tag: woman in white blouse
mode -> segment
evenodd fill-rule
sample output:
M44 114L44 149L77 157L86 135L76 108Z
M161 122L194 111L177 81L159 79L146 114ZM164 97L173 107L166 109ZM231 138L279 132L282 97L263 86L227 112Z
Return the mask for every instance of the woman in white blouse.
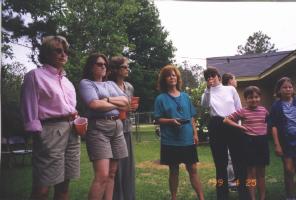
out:
M207 83L207 87L202 97L202 106L209 108L211 119L210 117L209 127L210 145L216 169L216 177L217 185L216 183L217 199L222 200L228 199L228 177L227 179L228 149L229 149L234 168L235 173L239 180L237 184L239 187L239 199L246 199L246 195L244 171L245 170L242 158L241 141L240 133L238 130L223 123L224 118L242 107L239 96L235 88L231 86L225 86L220 83L221 77L217 69L212 66L204 71L204 77Z

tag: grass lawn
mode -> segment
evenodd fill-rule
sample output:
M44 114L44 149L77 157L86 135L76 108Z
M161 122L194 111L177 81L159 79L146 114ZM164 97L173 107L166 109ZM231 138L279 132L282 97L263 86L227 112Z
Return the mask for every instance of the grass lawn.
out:
M168 168L159 164L159 140L154 133L154 127L151 125L140 126L139 133L137 136L138 140L134 142L134 148L136 163L136 192L137 200L160 200L169 199L170 196L168 186ZM14 166L10 168L2 167L1 171L0 200L17 200L28 199L31 189L31 165L27 159L25 166ZM199 172L203 186L206 200L215 200L215 188L214 184L215 176L215 171L211 154L210 149L208 145L199 145L198 150L200 163L198 164ZM272 144L270 145L271 153L271 163L267 168L266 174L267 190L267 200L280 200L284 199L284 193L283 172L281 160L274 156ZM72 181L70 186L71 196L71 200L78 200L87 199L87 194L93 175L92 166L88 159L84 142L82 142L81 149L81 178L77 180ZM183 200L194 200L195 195L191 186L184 166L182 165L180 172L179 184L178 199ZM237 196L236 192L230 192L230 199L235 200Z

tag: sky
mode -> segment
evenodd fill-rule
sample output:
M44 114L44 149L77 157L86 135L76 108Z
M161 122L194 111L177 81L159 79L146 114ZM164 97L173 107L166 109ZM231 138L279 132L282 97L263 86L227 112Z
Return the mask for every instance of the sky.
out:
M255 32L261 31L271 37L271 41L279 51L292 50L296 50L296 28L295 24L296 14L296 2L209 2L153 0L158 10L162 26L169 32L169 38L177 49L175 53L175 59L177 63L181 63L185 60L190 64L198 64L205 67L207 57L231 56L237 54L237 46L246 44L247 38ZM27 47L18 46L14 48L16 59L27 66L28 70L35 66L29 62Z
M175 1L155 0L154 2L159 12L161 23L169 33L169 38L177 49L175 53L177 63L181 63L185 60L192 64L198 64L205 67L207 57L233 56L237 54L237 49L238 45L245 45L248 37L252 35L254 32L261 31L271 37L270 42L275 44L275 46L279 51L292 50L296 50L296 28L295 24L296 14L296 2L211 2Z

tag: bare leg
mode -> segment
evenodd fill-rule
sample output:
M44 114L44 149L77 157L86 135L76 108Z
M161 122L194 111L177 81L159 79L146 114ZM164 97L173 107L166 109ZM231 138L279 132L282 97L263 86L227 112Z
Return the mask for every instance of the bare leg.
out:
M204 200L204 195L202 189L201 183L198 175L197 168L197 164L195 163L191 164L186 165L186 168L188 172L191 184L197 195L199 199L200 200Z
M34 200L47 200L48 198L49 188L45 186L43 187L39 186L35 186L33 185L32 187L31 198L29 199Z
M283 158L284 172L285 185L286 193L287 198L291 198L296 197L293 195L295 195L293 191L295 186L294 180L295 172L295 168L294 163L292 158Z
M68 180L65 181L54 186L54 200L67 200L69 199L69 195L68 190L70 181Z
M179 165L169 165L169 186L171 194L171 200L176 200L178 186L179 176Z
M256 167L256 172L257 182L259 193L259 200L265 200L266 191L265 180L265 167L263 166L259 167Z
M110 160L108 159L103 159L101 160L97 160L93 161L93 167L95 176L92 182L89 193L88 198L90 200L102 200L106 189L109 177L109 172Z
M104 198L104 200L112 200L113 196L114 182L114 178L117 170L118 164L118 160L111 159L110 161L109 172L108 182L106 188Z
M249 192L250 200L256 200L256 167L247 167L247 176L246 183L245 183L247 188Z

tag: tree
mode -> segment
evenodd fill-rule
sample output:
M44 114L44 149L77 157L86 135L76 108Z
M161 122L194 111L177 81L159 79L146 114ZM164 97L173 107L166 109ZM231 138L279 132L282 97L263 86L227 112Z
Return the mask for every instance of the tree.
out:
M6 65L2 63L1 72L1 89L2 93L1 97L2 115L2 135L7 136L11 134L22 134L22 122L20 114L20 92L21 86L25 72L25 67L19 63L7 64Z
M141 110L151 110L153 103L153 99L157 93L155 87L157 76L156 72L165 65L172 62L174 49L171 41L167 41L168 34L161 25L157 9L150 0L94 0L90 1L78 0L45 0L41 1L31 0L22 1L14 0L7 0L2 3L3 7L2 14L2 35L7 36L3 39L7 55L9 54L9 46L11 41L17 42L18 39L24 37L32 44L32 53L31 57L32 61L38 64L37 57L38 48L41 42L41 38L46 35L58 34L66 37L70 44L70 52L69 61L66 66L67 73L69 78L76 86L81 78L83 65L86 58L91 52L100 52L110 56L123 54L131 60L131 81L135 88L136 94L146 100L140 107ZM25 16L30 18L29 22L25 20ZM147 89L143 90L143 82Z
M246 46L239 45L237 51L239 55L245 55L263 53L275 52L278 50L274 48L276 46L270 42L270 40L271 38L267 35L263 33L261 32L263 31L259 31L254 33L253 34L253 35L248 37L247 42L245 45Z

